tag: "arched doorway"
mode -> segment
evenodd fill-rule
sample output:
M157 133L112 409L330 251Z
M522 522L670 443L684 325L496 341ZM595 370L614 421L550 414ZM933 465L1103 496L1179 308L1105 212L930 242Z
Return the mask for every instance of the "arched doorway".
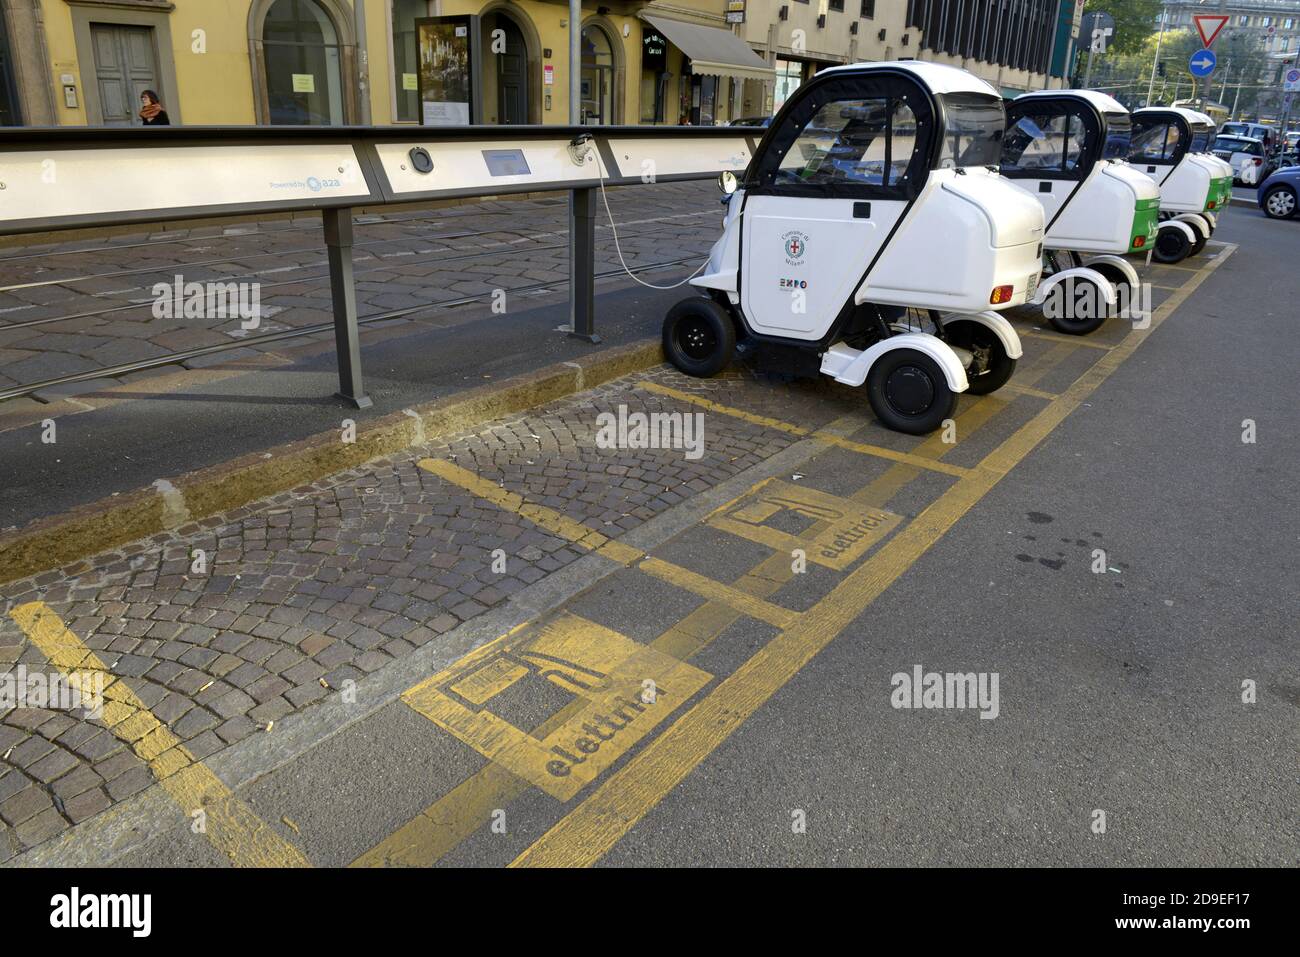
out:
M347 121L346 96L343 81L344 48L335 21L319 0L270 0L260 26L260 38L266 123L293 125L342 125Z
M530 78L534 76L537 56L535 34L530 24L504 9L488 7L483 11L480 31L483 49L484 109L486 122L510 125L540 123L540 102Z
M581 103L582 115L580 121L581 125L607 125L617 122L616 71L615 46L617 42L602 25L589 21L581 30Z

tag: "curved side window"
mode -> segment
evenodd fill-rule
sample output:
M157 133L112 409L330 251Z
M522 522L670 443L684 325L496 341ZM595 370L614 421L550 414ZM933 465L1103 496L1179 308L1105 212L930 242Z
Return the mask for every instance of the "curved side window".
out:
M1181 140L1181 132L1177 123L1170 121L1161 121L1153 124L1136 127L1133 132L1130 152L1130 160L1136 163L1173 163L1177 157Z
M1070 112L1044 112L1024 114L1006 131L1001 157L1001 170L1004 175L1017 176L1067 178L1077 173L1087 146L1087 134L1082 118Z
M1106 141L1103 148L1102 159L1127 159L1130 153L1132 134L1132 124L1128 113L1106 113Z
M755 192L832 198L911 199L925 179L931 126L929 102L912 84L894 77L845 78L812 87L784 113L763 148L756 170Z
M943 95L944 119L943 144L939 164L940 168L955 168L985 166L997 167L999 163L1006 122L1006 114L1001 100L994 96L978 93L952 93Z

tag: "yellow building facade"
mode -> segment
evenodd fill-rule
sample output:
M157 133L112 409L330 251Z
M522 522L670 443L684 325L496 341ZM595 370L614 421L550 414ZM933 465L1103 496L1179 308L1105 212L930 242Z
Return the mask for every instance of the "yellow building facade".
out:
M774 70L724 18L728 0L583 3L581 115L569 117L569 4L545 0L167 0L0 0L2 122L26 125L139 125L142 92L155 91L172 125L311 124L413 124L455 121L434 102L441 96L455 99L455 67L471 78L470 119L485 123L586 124L724 122L745 111L745 81L760 84L749 105L759 110ZM689 51L667 36L664 23Z

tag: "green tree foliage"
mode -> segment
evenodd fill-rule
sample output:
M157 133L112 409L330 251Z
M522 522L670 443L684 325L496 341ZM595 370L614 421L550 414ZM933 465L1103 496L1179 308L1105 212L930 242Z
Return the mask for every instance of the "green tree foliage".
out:
M1086 0L1084 12L1106 12L1115 19L1115 32L1108 42L1108 54L1120 54L1133 53L1141 50L1147 38L1156 30L1162 5L1161 0ZM1086 52L1086 38L1081 42Z
M1150 30L1135 44L1120 50L1117 44L1094 58L1091 86L1109 93L1131 108L1147 105L1168 105L1176 99L1189 99L1199 95L1201 86L1194 86L1188 65L1190 57L1204 46L1195 30L1166 30L1159 46L1159 60L1164 72L1156 71L1151 103L1146 102L1156 56L1159 16L1158 5ZM1218 64L1211 83L1211 99L1224 102L1230 108L1237 102L1238 115L1249 116L1272 107L1270 97L1277 98L1274 89L1280 85L1278 63L1266 57L1261 30L1238 28L1231 24L1222 31L1213 45ZM1098 7L1116 16L1119 34L1117 6L1098 3ZM1081 85L1085 60L1080 57L1075 80Z

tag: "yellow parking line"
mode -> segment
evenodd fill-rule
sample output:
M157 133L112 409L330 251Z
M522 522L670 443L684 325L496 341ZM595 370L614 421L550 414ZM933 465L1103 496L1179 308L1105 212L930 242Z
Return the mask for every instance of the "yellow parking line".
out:
M1160 306L1148 329L1131 331L1124 341L1099 360L1056 401L1048 405L989 454L974 474L961 478L789 628L778 635L601 785L517 858L511 866L588 866L596 862L735 730L863 612L866 607L908 569L1017 464L1106 380L1186 297L1233 251L1232 247L1198 277Z
M610 539L585 525L548 507L529 503L518 494L511 492L449 461L423 458L419 463L420 467L500 507L519 514L535 524L574 544L600 553L623 564L631 565L644 557L643 551ZM798 613L751 597L723 583L660 559L647 558L636 567L656 577L709 599L723 602L751 616L779 627L786 627L798 617Z
M495 809L504 807L532 786L501 766L488 762L354 861L351 867L400 866L426 867L435 864L486 823ZM688 661L734 623L741 613L731 606L708 601L668 628L650 643L652 648ZM788 555L781 548L738 578L732 588L757 597L773 595L794 576ZM920 471L904 463L896 463L850 498L855 502L882 507ZM991 395L980 402L962 406L957 417L960 437L972 436L1007 407L1007 402ZM1058 345L1030 358L1017 372L1018 380L1034 384L1075 351ZM543 739L572 718L583 705L574 701L543 721L532 733ZM957 448L935 433L915 448L914 455L940 457ZM845 416L827 428L852 428L858 417ZM818 521L807 532L814 535L829 525Z
M861 443L821 431L813 432L810 437L819 441L848 450L957 477L969 474L969 469L910 453L898 451L865 443Z
M798 619L799 613L750 595L723 583L696 573L684 567L655 558L648 558L636 566L641 570L664 581L713 601L725 604L746 615L781 628L789 627Z
M799 436L804 436L810 434L810 429L715 402L711 400L647 380L638 382L637 387L643 390L652 392L696 405L703 408L757 425Z
M763 427L783 431L789 434L804 437L864 454L904 463L958 477L967 473L965 469L907 453L865 443L856 442L824 431L811 429L725 405L651 381L642 381L637 384L639 388L682 401Z
M9 614L51 663L70 678L90 671L104 674L103 723L144 761L175 804L189 817L201 810L204 815L204 833L210 843L236 867L305 867L311 865L298 849L274 832L201 762L197 761L170 729L83 643L43 601L16 606Z
M490 761L356 859L350 867L402 866L425 867L434 865L487 822L495 809L504 807L532 785ZM685 661L704 649L742 614L729 605L709 601L669 627L650 643L651 647ZM732 587L757 597L773 595L794 575L788 556L780 549L740 576ZM854 501L882 506L919 471L899 462L851 497ZM957 416L961 434L972 435L1007 405L991 396L986 401L964 407ZM1072 350L1054 349L1033 359L1025 368L1027 381L1037 381L1055 366L1048 360L1054 356L1057 362L1072 354ZM583 706L575 700L542 722L532 733L542 739L570 720ZM917 454L943 456L956 447L934 435L917 446ZM858 419L847 415L829 427L851 428ZM829 523L817 522L808 531L811 535L822 531Z
M1014 382L1008 382L1002 386L1000 391L1004 391L1049 400L1053 400L1059 397L1059 394L1038 389L1028 386L1018 384Z
M1029 330L1022 330L1019 334L1023 337L1031 338L1074 346L1087 347L1103 351L1109 351L1115 347L1081 337L1073 337Z
M418 462L419 467L502 508L516 513L557 536L589 550L603 549L612 543L609 538L581 523L547 507L529 503L523 497L446 460L426 458ZM643 553L622 545L622 549L609 549L607 555L622 562L622 557L630 552L634 560Z

